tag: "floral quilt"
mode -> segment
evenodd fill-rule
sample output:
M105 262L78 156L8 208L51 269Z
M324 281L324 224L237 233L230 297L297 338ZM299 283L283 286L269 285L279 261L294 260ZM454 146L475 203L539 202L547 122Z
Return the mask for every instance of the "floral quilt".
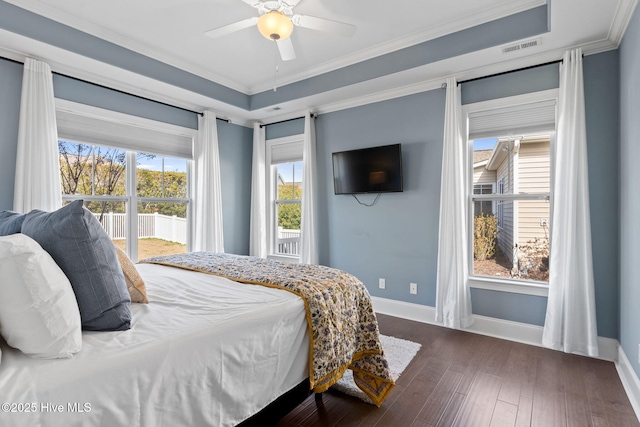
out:
M310 359L309 364L311 388L316 393L323 392L340 379L347 369L353 369L354 381L372 400L377 406L381 405L394 385L380 342L378 325L367 288L356 277L343 271L318 265L293 264L253 257L204 252L152 257L140 262L159 264L203 272L228 278L240 282L284 289L301 297L305 305L310 337Z

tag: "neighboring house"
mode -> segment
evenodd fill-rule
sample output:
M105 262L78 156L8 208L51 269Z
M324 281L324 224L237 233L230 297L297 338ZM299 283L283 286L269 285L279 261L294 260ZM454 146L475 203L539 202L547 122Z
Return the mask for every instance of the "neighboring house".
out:
M519 139L500 138L493 150L482 150L474 151L474 173L473 182L475 194L512 194L516 195L542 193L550 193L550 141L549 137L532 136ZM501 251L516 265L518 257L518 248L539 239L548 237L548 224L550 213L550 204L548 200L502 200L497 201L475 201L474 215L481 213L496 215L498 222L498 245Z

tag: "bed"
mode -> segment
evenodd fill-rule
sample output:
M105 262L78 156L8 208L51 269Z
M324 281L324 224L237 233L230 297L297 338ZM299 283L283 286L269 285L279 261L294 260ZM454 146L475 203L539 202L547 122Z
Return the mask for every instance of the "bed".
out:
M13 236L0 237L0 274L13 275L19 263L4 243L18 241L37 246L39 256L50 257L30 259L28 266L49 264L71 279L68 286L79 302L69 322L82 321L82 332L67 334L62 347L73 349L67 358L45 358L8 346L16 338L7 332L7 323L18 315L7 315L14 308L5 291L0 287L0 328L7 341L0 339L0 425L25 426L101 426L105 425L156 426L194 425L234 426L262 413L285 395L306 385L308 391L323 392L336 381L348 366L362 383L361 387L380 404L393 386L378 339L377 325L365 288L360 284L360 291L366 311L345 304L353 290L338 278L358 281L346 273L320 266L290 266L247 257L200 253L149 260L134 267L145 284L149 304L130 303L130 297L107 287L107 294L92 299L111 301L104 314L92 319L79 297L87 289L79 288L74 273L48 242L68 239L65 256L72 259L74 268L79 264L85 265L80 272L85 281L100 276L108 282L122 273L104 274L105 262L120 270L124 264L116 261L112 245L90 213L74 202L75 206L26 218L20 227L13 226ZM85 246L79 247L77 229L92 230ZM112 322L111 330L87 330L106 320ZM320 289L315 301L304 293L315 286ZM30 340L28 325L14 325ZM41 271L41 281L46 282L54 270ZM75 216L84 226L64 224ZM6 230L0 212L0 234L12 234ZM90 251L99 254L90 262L84 259ZM86 268L101 267L87 276ZM330 353L351 345L344 353ZM40 286L35 279L34 290L41 292ZM56 295L53 309L61 304ZM287 283L277 284L276 275ZM33 310L38 304L30 304L26 310ZM341 310L351 319L338 316ZM39 221L42 232L33 227ZM46 240L38 233L51 234ZM254 268L254 264L262 264L262 270Z
M71 359L33 360L3 343L0 370L0 391L3 403L36 404L35 412L3 412L0 416L0 425L49 426L102 426L106 425L151 426L195 425L200 426L233 426L256 413L307 378L307 367L309 344L304 305L301 299L290 293L266 287L240 284L224 278L165 266L141 264L138 269L146 284L150 304L131 304L133 324L128 331L100 332L83 331L83 349ZM55 411L62 404L63 411Z

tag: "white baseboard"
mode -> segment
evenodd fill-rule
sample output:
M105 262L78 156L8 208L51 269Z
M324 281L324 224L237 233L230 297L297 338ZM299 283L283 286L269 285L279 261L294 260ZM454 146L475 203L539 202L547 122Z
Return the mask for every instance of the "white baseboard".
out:
M618 353L618 360L616 363L616 367L617 371L637 418L640 419L640 381L626 355L621 345L619 346Z
M477 315L473 315L474 321L473 325L461 330L527 344L542 347L542 334L543 328L539 326ZM435 321L435 311L434 307L377 297L372 297L374 309L378 313L385 314L409 320L441 326L443 326ZM618 351L619 345L617 340L604 337L598 337L599 351L599 359L615 362L618 360Z

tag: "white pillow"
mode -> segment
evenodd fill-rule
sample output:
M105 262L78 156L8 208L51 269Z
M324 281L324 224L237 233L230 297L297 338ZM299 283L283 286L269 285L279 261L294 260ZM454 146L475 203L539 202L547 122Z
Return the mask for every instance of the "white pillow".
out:
M9 345L20 350L30 357L47 359L68 358L81 350L82 340L80 315L74 292L68 279L49 254L34 240L23 234L0 237L0 332Z

